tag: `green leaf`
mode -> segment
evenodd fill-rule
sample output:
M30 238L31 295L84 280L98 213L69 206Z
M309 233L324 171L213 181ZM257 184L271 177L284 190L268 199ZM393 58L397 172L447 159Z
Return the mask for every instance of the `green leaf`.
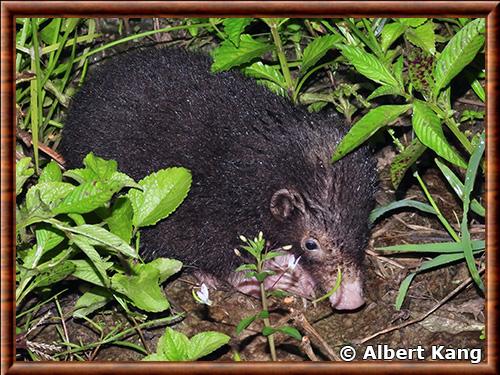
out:
M53 43L57 40L61 22L61 18L55 18L50 22L49 22L47 26L46 26L39 32L40 36L40 38L44 43L49 45Z
M240 44L240 38L241 34L244 30L253 20L253 18L227 18L223 20L224 31L228 36L229 40L238 48Z
M38 181L39 183L44 182L61 182L62 180L62 174L61 170L59 166L55 161L50 161L45 167L42 171L41 173Z
M433 22L430 20L423 25L413 29L411 28L406 31L405 35L408 41L417 46L428 53L434 55L436 51L435 46L435 41L434 26Z
M73 189L57 207L52 211L55 215L63 213L76 213L81 214L91 212L107 203L111 199L113 195L121 189L120 185L112 184L108 181L104 182L100 181L90 181L82 184Z
M475 149L472 154L467 169L465 178L463 198L463 215L461 223L461 231L462 243L464 247L464 253L467 265L469 269L472 278L480 289L484 291L484 285L479 274L474 258L473 253L472 244L468 227L468 213L470 206L470 195L474 187L476 177L478 170L485 148L485 135L484 131L481 135L480 141L477 144Z
M47 220L47 222L51 223L57 228L63 231L78 234L83 236L90 240L92 245L104 247L109 250L121 253L128 257L137 258L138 256L135 250L116 235L99 226L86 224L74 227L67 226L56 220Z
M421 25L427 21L427 18L398 18L397 21L404 25L406 25L412 27L416 27Z
M153 225L170 215L181 203L185 198L190 188L192 178L190 171L184 168L175 167L158 171L147 176L138 183L144 191L132 190L127 194L130 200L134 211L133 224L137 228Z
M355 68L359 73L372 80L378 83L396 87L398 87L398 83L396 79L389 70L378 58L371 54L366 52L359 47L349 46L345 45L340 47L342 55L347 58L348 61L353 64Z
M171 361L184 361L189 360L188 356L188 352L190 344L188 337L182 333L175 331L169 327L167 327L165 332L159 340L157 347L157 354L162 360Z
M440 243L409 244L397 245L385 247L378 247L374 250L381 251L413 252L418 253L463 253L464 249L463 244L459 242L444 242ZM471 242L473 251L480 251L485 249L485 240L473 240Z
M485 18L480 18L470 22L461 29L448 43L438 58L434 69L435 85L433 93L436 98L440 90L447 86L454 77L461 72L463 68L471 62L484 44Z
M30 214L53 210L54 208L58 206L75 187L69 183L61 182L44 182L33 186L29 189L26 195L26 207Z
M73 276L77 278L88 282L97 286L105 287L106 286L101 276L100 277L100 272L89 258L85 259L69 260L74 264L75 268L73 272ZM105 273L113 264L112 262L108 262L100 261L100 266L101 272Z
M403 55L401 55L396 61L393 65L393 69L395 77L401 87L404 87L403 70L404 63L403 59Z
M278 330L272 327L266 326L262 328L262 334L265 336L269 336L273 334Z
M112 295L107 289L98 287L94 287L89 291L84 293L77 301L74 307L72 316L75 318L82 318L86 317L95 311L104 306L112 300Z
M401 92L399 88L393 86L383 85L375 89L367 98L368 101L381 96L390 95L401 95Z
M254 322L257 317L258 316L254 315L242 319L238 324L236 328L236 334L238 335L245 329L253 322Z
M238 48L229 40L225 40L220 46L213 51L213 57L214 61L211 68L211 72L216 72L228 70L233 67L249 62L259 57L273 48L273 46L253 39L251 35L245 34L240 35L240 44Z
M65 238L64 233L59 230L44 223L42 223L36 227L35 233L37 246L39 246L45 251L43 252L50 250L54 248L62 242Z
M38 287L43 287L51 285L59 282L63 280L71 274L73 273L75 267L71 262L65 261L67 262L60 263L52 268L49 272L42 273L35 277L33 281L33 286Z
M451 169L443 163L437 158L435 158L436 165L438 166L444 176L459 198L463 201L464 197L463 195L464 189L464 185ZM477 214L484 217L485 215L485 210L483 206L474 198L471 202L471 209Z
M93 172L97 179L102 180L106 180L111 178L113 174L117 171L117 162L114 160L106 160L96 156L91 152L84 158L83 163L89 170Z
M190 345L188 351L188 356L189 360L196 360L205 356L213 352L229 342L230 338L229 336L222 333L211 331L203 332L197 334L190 339Z
M247 67L242 70L245 75L258 79L263 79L271 81L283 89L286 89L286 83L283 76L279 70L279 69L273 67L268 65L266 65L259 61Z
M149 268L147 267L152 267L158 270L159 274L159 279L158 283L161 284L167 280L168 278L177 273L181 270L182 266L182 262L174 259L164 258L158 258L146 264L139 264L134 267L134 271L138 274L142 272L148 272L143 270L144 267Z
M287 98L289 98L287 89L282 87L282 86L275 83L275 82L262 79L260 80L256 80L256 83L265 87L269 90L276 95L281 96Z
M389 124L394 121L411 107L411 105L382 105L370 111L352 126L347 135L345 136L337 147L332 157L332 162L335 162L356 148L373 135L378 130L384 126Z
M399 311L401 307L407 294L407 292L411 283L413 279L416 275L416 273L410 273L403 281L400 285L400 286L396 300L395 305L395 309Z
M235 272L238 272L250 270L257 270L257 266L254 264L243 264L241 265L235 269Z
M16 196L20 194L22 190L24 184L30 176L32 176L34 172L34 168L29 168L31 162L31 158L25 157L21 159L16 163Z
M110 231L118 236L128 244L129 244L132 237L132 229L133 231L132 223L133 211L131 203L129 199L125 196L117 199L113 205L111 210L111 214L104 219L109 228Z
M460 156L448 143L443 132L440 119L430 107L425 103L416 99L413 104L413 110L412 123L415 133L421 142L446 160L463 168L466 168L466 164Z
M406 29L406 26L399 22L392 23L386 23L383 28L381 34L381 47L384 52L386 52L394 42L403 34Z
M398 201L392 202L384 206L378 207L376 208L370 213L369 220L371 223L375 222L378 218L387 212L404 207L415 208L421 211L433 214L437 214L433 207L428 204L421 202L407 199L403 199Z
M425 151L428 148L420 142L418 138L414 138L412 142L399 154L394 158L390 168L391 181L394 188L397 189L399 185L404 177L407 171L420 157Z
M279 331L292 337L299 341L302 340L302 336L298 330L296 328L288 326L282 326L284 327L279 327L278 330Z
M73 243L85 253L97 271L101 282L105 287L110 287L110 281L106 271L106 267L105 263L88 238L80 235L72 236Z
M341 39L341 35L334 35L330 34L314 38L312 42L304 49L303 54L302 61L300 69L300 74L303 75L313 67L330 49L334 48L334 44L339 42Z
M130 276L129 275L117 274L113 275L111 279L111 288L125 295L137 307L148 312L161 312L167 310L170 306L170 305L164 294L162 289L159 284L160 273L158 269L152 265L146 264L141 266L141 271L139 274Z

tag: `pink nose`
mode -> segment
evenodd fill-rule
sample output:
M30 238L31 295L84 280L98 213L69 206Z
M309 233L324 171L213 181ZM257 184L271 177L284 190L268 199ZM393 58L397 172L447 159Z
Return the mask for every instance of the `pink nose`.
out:
M363 295L362 282L358 279L352 281L343 281L339 289L334 294L329 297L330 302L333 308L339 310L353 310L358 308L365 303Z

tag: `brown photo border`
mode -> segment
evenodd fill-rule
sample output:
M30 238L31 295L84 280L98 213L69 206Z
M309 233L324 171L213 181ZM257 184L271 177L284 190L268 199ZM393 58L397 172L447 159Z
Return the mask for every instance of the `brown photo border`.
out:
M499 132L497 122L500 105L498 92L499 84L499 1L311 1L171 1L167 2L125 1L5 1L1 3L1 220L1 374L59 374L118 373L129 374L162 372L171 374L192 373L257 373L262 374L284 372L291 374L308 372L321 373L339 372L344 373L479 373L497 373L498 359L497 319L496 315L499 305L497 285L500 273L498 261L498 243L497 234L498 212L497 208L499 163L498 154ZM487 146L486 150L487 170L486 189L487 215L486 219L487 267L486 282L487 288L486 363L474 365L454 362L385 362L379 361L347 363L315 362L198 362L194 363L140 362L16 362L14 341L15 333L15 272L14 169L15 131L14 122L15 108L13 100L15 91L13 60L15 51L14 40L14 18L19 17L124 17L133 15L139 17L206 17L210 16L227 17L232 16L299 17L413 17L417 16L434 17L487 17L486 67L487 71L486 132Z

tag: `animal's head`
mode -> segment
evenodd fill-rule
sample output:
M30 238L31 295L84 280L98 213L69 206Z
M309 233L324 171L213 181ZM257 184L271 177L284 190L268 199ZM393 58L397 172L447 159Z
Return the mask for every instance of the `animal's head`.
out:
M274 230L280 242L292 244L296 255L301 257L301 264L303 268L315 282L316 286L323 294L334 288L339 269L341 273L341 286L330 298L332 307L342 310L356 309L364 303L362 283L362 265L369 232L368 216L373 204L373 196L375 184L375 172L372 158L366 149L358 150L336 163L330 164L331 148L322 148L320 154L309 153L307 159L307 167L292 178L296 183L276 190L270 200L270 210L274 220Z

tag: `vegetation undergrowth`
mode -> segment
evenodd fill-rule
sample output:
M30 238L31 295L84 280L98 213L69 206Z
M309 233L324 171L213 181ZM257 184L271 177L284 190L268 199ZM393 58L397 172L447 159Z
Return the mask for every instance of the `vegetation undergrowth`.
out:
M52 359L90 359L104 346L112 344L132 348L151 359L194 360L208 353L206 349L227 343L227 336L210 333L190 338L167 328L154 355L147 345L138 346L123 339L150 326L171 323L180 317L169 312L170 304L160 286L183 266L177 260L160 258L148 263L142 262L138 253L141 228L153 225L173 212L187 194L191 181L189 171L178 167L159 171L138 182L119 172L116 163L88 155L83 168L63 172L59 166L63 161L56 152L64 122L64 115L73 94L84 81L93 58L112 52L124 45L133 46L153 40L211 52L213 73L236 68L272 91L314 112L333 107L353 126L332 155L333 163L370 139L384 145L391 145L396 155L390 162L390 179L395 190L404 189L403 180L412 179L420 186L428 203L411 199L399 200L374 210L371 217L373 222L396 210L413 209L435 216L451 238L448 242L397 245L378 249L387 252L415 253L426 257L420 265L409 273L401 284L395 305L400 310L414 277L419 273L465 261L471 276L480 291L485 291L481 275L485 261L485 241L471 235L471 223L484 223L485 210L481 196L485 172L484 154L485 136L482 125L485 98L485 20L462 18L287 19L229 18L162 20L147 23L118 21L113 24L115 39L109 41L103 28L104 21L94 19L18 18L16 37L16 107L17 111L16 182L16 297L19 346L28 350L28 359L47 358L47 351L56 351L31 342L29 334L47 317L39 315L48 302L60 307L60 296L70 282L78 285L81 293L71 315L92 324L102 338L93 344L75 344L68 340L62 309L58 308L60 345L66 349L48 357ZM461 203L461 215L447 218L440 208L438 198L430 194L424 173L429 161L436 167ZM118 325L108 332L90 316L111 303L125 313L132 328ZM267 308L264 304L261 312L242 321L239 332L257 319L264 319L265 326L262 333L271 339L277 329L298 339L301 335L290 327L273 327L269 324ZM268 273L259 268L265 255L259 237L246 245L255 257L257 269L248 269L262 283ZM147 194L176 202L171 206L149 207ZM467 91L474 106L465 108L456 100ZM171 355L170 340L182 342L181 354ZM168 314L151 320L152 313Z

